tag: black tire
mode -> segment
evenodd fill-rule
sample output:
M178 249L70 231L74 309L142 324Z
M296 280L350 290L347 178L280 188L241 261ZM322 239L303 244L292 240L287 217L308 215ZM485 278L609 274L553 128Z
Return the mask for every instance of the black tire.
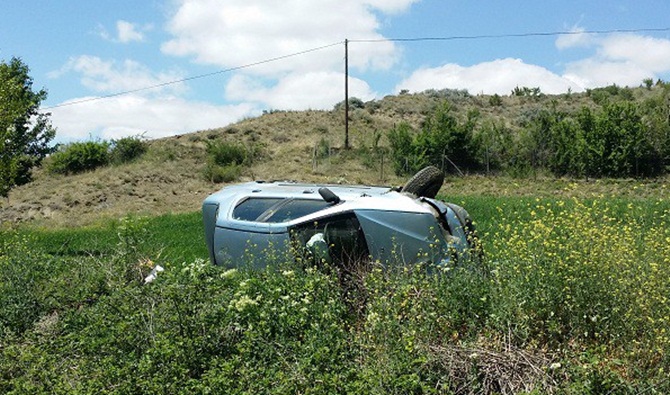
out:
M420 197L435 198L441 187L444 181L444 175L442 171L436 167L432 166L429 166L422 169L409 179L401 191L413 194Z

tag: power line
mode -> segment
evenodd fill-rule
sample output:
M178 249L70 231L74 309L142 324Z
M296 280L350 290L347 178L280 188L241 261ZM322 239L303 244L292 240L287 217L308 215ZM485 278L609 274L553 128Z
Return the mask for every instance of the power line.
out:
M163 87L193 80L209 77L226 73L233 71L244 69L293 57L321 50L344 43L342 41L326 45L309 49L294 53L267 59L252 63L220 70L214 72L192 76L176 80L169 81L162 83L143 87L90 98L60 104L42 108L40 110L47 110L101 100L129 94Z
M349 42L367 43L384 42L388 41L395 42L439 41L468 40L507 38L532 37L567 35L592 34L634 33L645 32L669 32L670 28L642 28L638 29L624 29L602 30L565 31L545 32L536 32L509 34L487 35L457 36L435 37L400 38L366 39L350 39Z
M487 39L533 37L587 34L637 33L642 32L670 32L670 28L642 28L638 29L587 30L581 31L530 32L526 33L487 35L455 36L433 37L395 38L369 39L349 39L348 42L361 43L392 42L448 41L459 40L470 40ZM90 98L78 100L42 108L40 110L47 110L101 100L143 91L160 88L180 83L227 73L306 54L329 48L334 46L343 44L344 40L334 43L268 59L263 60L243 65L220 70L214 72L197 75L138 88Z

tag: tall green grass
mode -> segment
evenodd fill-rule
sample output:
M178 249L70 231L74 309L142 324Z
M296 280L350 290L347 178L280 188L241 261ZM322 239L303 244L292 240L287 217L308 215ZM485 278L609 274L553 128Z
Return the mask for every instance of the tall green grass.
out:
M207 262L199 213L148 218L130 217L92 228L49 230L28 227L2 234L0 241L0 393L242 393L501 394L629 394L669 392L670 346L670 203L663 199L630 201L596 198L586 201L572 200L475 197L449 198L467 208L479 227L486 255L483 262L455 262L445 267L401 266L343 273L334 268L317 269L283 261L262 270L216 268ZM152 282L143 286L143 279L157 263L166 269Z
M145 256L173 262L190 262L199 258L203 259L209 257L205 246L201 212L181 214L171 214L154 217L131 216L114 220L107 220L98 224L81 228L37 228L28 226L17 229L18 233L31 239L31 243L36 249L57 257L101 257L112 254L117 250L123 236L123 223L128 221L140 225L142 234L138 236L142 238L139 248Z

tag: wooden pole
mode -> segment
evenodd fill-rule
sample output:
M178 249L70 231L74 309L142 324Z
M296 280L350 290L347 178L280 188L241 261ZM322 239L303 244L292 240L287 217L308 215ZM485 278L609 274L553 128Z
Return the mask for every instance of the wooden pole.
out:
M345 139L344 148L347 149L349 148L349 119L348 112L349 114L348 91L348 39L345 39L344 43L345 45Z

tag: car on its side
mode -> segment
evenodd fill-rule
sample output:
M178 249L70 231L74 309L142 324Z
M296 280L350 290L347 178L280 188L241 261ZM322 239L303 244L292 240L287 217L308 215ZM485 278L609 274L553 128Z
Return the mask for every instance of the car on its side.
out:
M363 261L388 265L426 262L440 265L470 256L475 242L474 228L467 211L460 206L434 199L444 180L442 172L432 166L419 172L401 188L355 185L333 185L290 182L267 182L257 181L227 186L206 198L202 207L206 241L211 261L215 264L233 267L245 266L262 267L274 259L308 258L317 261L345 265Z

